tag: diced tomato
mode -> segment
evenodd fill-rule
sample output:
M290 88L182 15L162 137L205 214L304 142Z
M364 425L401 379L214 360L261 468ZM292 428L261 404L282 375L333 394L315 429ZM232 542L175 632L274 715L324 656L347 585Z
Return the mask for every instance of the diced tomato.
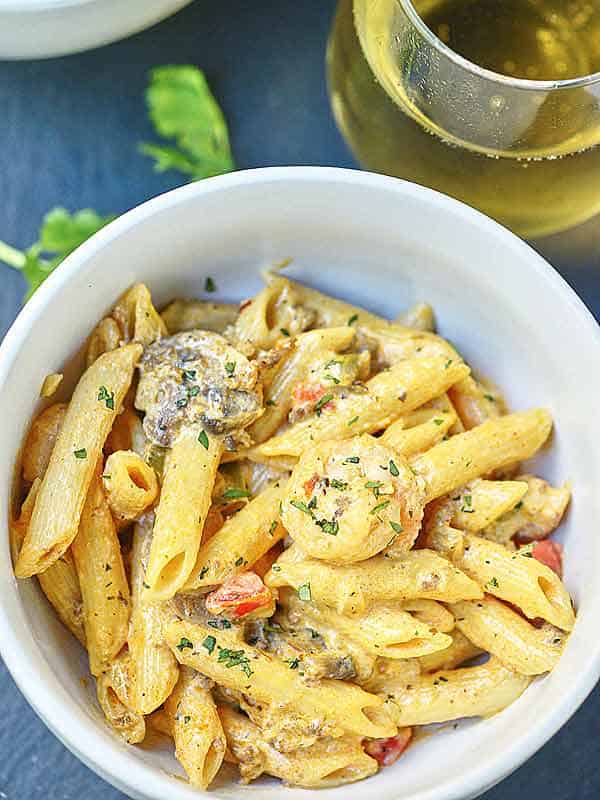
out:
M560 577L562 577L562 548L560 544L551 540L547 539L535 542L531 551L533 557L550 568Z
M308 403L314 404L326 394L326 388L320 384L309 385L303 384L298 384L294 389L292 395L293 405L302 405Z
M319 480L319 475L315 473L312 477L303 484L304 491L307 498L310 498L314 490L315 486Z
M273 595L258 575L253 572L244 572L229 579L218 589L206 596L206 607L209 612L216 615L226 614L238 619L260 609L272 611L274 600Z
M377 739L367 740L364 744L364 748L365 752L376 760L381 767L391 766L407 748L412 738L412 728L408 727L400 729L396 736L384 739Z

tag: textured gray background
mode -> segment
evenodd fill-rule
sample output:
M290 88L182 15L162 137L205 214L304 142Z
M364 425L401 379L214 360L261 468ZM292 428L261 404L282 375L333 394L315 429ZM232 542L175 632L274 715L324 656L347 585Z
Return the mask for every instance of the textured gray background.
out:
M234 152L240 167L289 164L355 165L331 119L324 81L323 52L334 6L333 0L262 0L252 3L235 0L223 0L210 4L200 0L171 19L127 41L81 55L41 62L0 63L0 238L22 248L35 240L41 216L57 203L72 210L88 206L104 213L119 213L181 182L176 175L153 175L148 161L136 153L137 142L152 137L141 97L149 68L162 63L194 63L204 68L230 122ZM33 714L0 662L0 800L123 800L124 795L107 785L73 758ZM575 716L547 746L509 779L485 795L485 800L592 800L600 797L600 692L598 688ZM574 232L535 244L561 271L596 314L600 316L600 225L595 221ZM6 331L18 311L24 287L19 275L0 266L0 337Z

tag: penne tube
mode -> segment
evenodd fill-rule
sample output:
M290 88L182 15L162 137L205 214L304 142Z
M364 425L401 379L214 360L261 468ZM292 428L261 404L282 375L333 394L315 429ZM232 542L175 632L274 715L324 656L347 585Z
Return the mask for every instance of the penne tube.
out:
M112 514L119 528L139 517L142 513L151 507L157 496L159 489L155 471L137 454L130 450L120 450L111 454L106 461L102 478L105 493Z
M204 524L209 510L216 473L224 447L222 437L210 435L197 426L191 426L180 433L167 457L160 499L156 512L156 518L146 577L148 602L170 599L184 586L196 563Z
M346 736L334 739L321 739L311 746L284 753L276 749L263 738L260 728L250 720L227 705L221 705L218 709L230 752L239 767L242 780L248 783L264 772L282 779L288 784L305 788L323 788L343 785L369 776L378 771L377 761L364 752L361 738L356 736Z
M443 356L429 359L419 358L404 361L370 379L366 385L366 391L352 393L344 397L336 398L334 404L326 404L317 409L320 413L298 422L282 433L255 447L253 451L267 457L287 455L298 457L306 448L327 440L344 440L363 433L372 433L388 426L392 421L446 391L452 384L468 375L469 369L466 365L457 361L450 363Z
M81 378L73 394L38 494L30 525L15 570L17 577L24 578L44 571L64 553L75 537L88 491L103 445L133 376L133 371L141 353L141 345L132 344L100 356Z
M144 592L145 574L152 540L151 525L153 515L149 515L134 527L131 557L131 617L128 634L128 646L133 677L130 706L137 713L147 715L162 705L173 690L178 678L179 672L178 664L170 649L165 643L162 636L161 606L144 600Z
M376 604L364 612L351 617L339 614L331 608L300 600L296 593L288 591L281 598L282 603L298 616L306 619L310 626L318 630L321 624L338 631L343 636L355 642L372 655L396 659L411 658L444 649L450 645L451 641L450 637L434 629L429 625L420 621L405 609L400 601Z
M239 309L237 304L216 303L197 300L175 299L163 310L160 315L170 335L181 332L198 329L223 333L228 326L234 324L237 318Z
M223 583L229 578L253 566L273 545L285 536L286 532L279 521L279 507L284 494L286 481L278 481L249 502L238 512L227 520L219 531L205 543L201 545L194 567L181 591L186 592L194 592L204 587Z
M455 622L453 614L439 602L430 599L416 598L415 599L402 601L402 607L405 612L409 612L411 615L422 623L442 633L451 633L455 626Z
M299 674L287 664L255 648L245 644L235 635L226 630L216 630L207 626L176 619L165 627L165 637L179 661L205 675L228 689L240 691L257 701L279 704L314 719L321 719L325 727L339 735L344 732L377 738L395 735L395 727L381 711L383 704L381 699L362 691L359 687L338 681L324 680L314 686L307 685Z
M361 685L365 690L375 694L379 694L385 690L385 686L390 685L408 685L415 681L421 675L420 658L402 660L383 658L378 658L371 673L366 680L362 681ZM423 658L435 658L439 653L445 651L439 651Z
M477 646L493 655L509 669L524 675L536 675L552 670L561 656L567 637L563 632L551 625L546 624L540 628L535 627L508 606L488 594L480 601L465 601L452 605L451 608L456 617L457 628Z
M386 707L398 726L410 726L444 722L467 717L488 717L500 711L513 702L523 693L531 681L530 677L517 674L508 669L496 659L491 658L484 665L441 671L422 675L407 687L403 684L386 686L383 691L386 697Z
M464 433L452 436L411 461L411 467L416 474L424 479L427 485L427 503L491 471L528 458L534 455L547 440L552 426L552 421L548 412L543 409L534 409L529 411L512 414L490 420Z
M57 391L64 377L62 373L51 373L46 375L40 389L40 397L46 399L52 397Z
M96 680L96 686L98 701L107 721L114 731L129 744L134 744L145 740L146 728L144 717L129 708L129 697L131 685L130 666L128 654L125 649L110 665L107 670L98 676Z
M407 458L427 450L442 441L456 421L456 415L450 412L428 411L429 419L411 427L405 427L405 419L401 417L390 425L380 438L381 443L395 450Z
M83 605L83 618L91 674L95 676L106 670L126 642L129 622L130 607L129 588L114 523L104 495L100 478L96 476L92 481L82 513L78 532L72 544L72 552L81 590Z
M452 602L451 597L458 599L478 599L484 595L477 583L446 560L430 550L422 549L408 551L399 560L380 556L350 565L334 565L313 559L295 562L280 558L264 579L269 587L291 586L298 591L299 596L334 609L341 614L360 614L375 603L390 600L403 600L421 598Z
M427 331L431 332L435 331L435 319L432 307L426 303L417 303L398 316L394 321L394 324L421 331Z
M485 528L517 505L526 493L528 488L527 483L520 481L492 481L477 479L451 495L451 499L454 503L454 512L450 519L450 524L454 527L468 532L477 533Z
M434 672L440 670L452 670L462 665L466 662L482 655L483 651L472 642L456 627L450 634L452 642L447 649L421 657L417 660L421 670L424 673Z
M335 360L335 354L349 348L355 338L354 328L346 327L319 329L300 334L294 339L292 349L279 365L272 380L265 390L265 413L248 430L254 441L260 443L271 437L285 421L291 406L293 389L307 378L311 362L316 356L331 353L331 357Z
M561 580L552 569L532 557L530 548L526 547L514 553L495 543L471 534L464 534L464 552L456 552L453 556L454 564L473 579L487 592L518 607L530 619L541 618L562 630L569 631L573 628L575 617L571 600Z
M222 764L226 748L226 741L219 715L210 691L206 686L206 680L189 668L183 667L177 684L165 704L165 711L171 722L171 730L175 745L175 755L183 767L192 786L205 790L212 783Z
M99 322L95 327L87 342L85 361L88 368L103 354L115 350L120 346L122 338L122 332L116 320L111 317L106 317Z
M80 642L84 646L86 640L82 614L82 599L80 585L70 548L45 572L38 575L38 581L43 592L55 611L60 620ZM14 564L18 556L30 519L41 480L38 476L34 481L22 506L19 517L11 522L10 529L11 551Z
M132 341L147 345L167 335L167 329L163 321L153 305L151 295L147 287L143 284L136 284L126 291L119 299L112 312L112 316L117 322L120 328L123 340L127 342Z
M36 418L32 424L25 441L22 452L22 474L25 481L32 482L38 478L42 478L46 471L59 433L66 415L67 405L63 403L56 403L43 410Z

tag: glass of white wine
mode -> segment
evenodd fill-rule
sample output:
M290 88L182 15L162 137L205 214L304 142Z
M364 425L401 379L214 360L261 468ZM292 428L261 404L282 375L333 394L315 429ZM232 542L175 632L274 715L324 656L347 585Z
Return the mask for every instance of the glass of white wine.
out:
M405 178L449 194L481 210L525 237L538 237L568 228L600 213L600 0L340 0L328 48L328 76L332 107L339 126L360 163L368 169Z

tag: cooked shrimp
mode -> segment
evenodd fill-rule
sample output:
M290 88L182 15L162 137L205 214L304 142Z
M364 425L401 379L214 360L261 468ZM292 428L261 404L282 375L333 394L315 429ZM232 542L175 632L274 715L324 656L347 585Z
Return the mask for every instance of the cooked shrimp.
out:
M423 495L415 477L401 456L368 435L364 435L348 441L323 443L317 447L307 449L293 471L283 505L281 520L291 536L307 555L340 563L349 563L369 558L393 543L408 550L416 540L423 514Z
M229 616L235 619L248 619L251 613L253 617L262 616L270 616L274 613L275 599L271 590L266 587L260 577L253 572L245 572L228 579L221 587L206 597L206 608L211 614Z

